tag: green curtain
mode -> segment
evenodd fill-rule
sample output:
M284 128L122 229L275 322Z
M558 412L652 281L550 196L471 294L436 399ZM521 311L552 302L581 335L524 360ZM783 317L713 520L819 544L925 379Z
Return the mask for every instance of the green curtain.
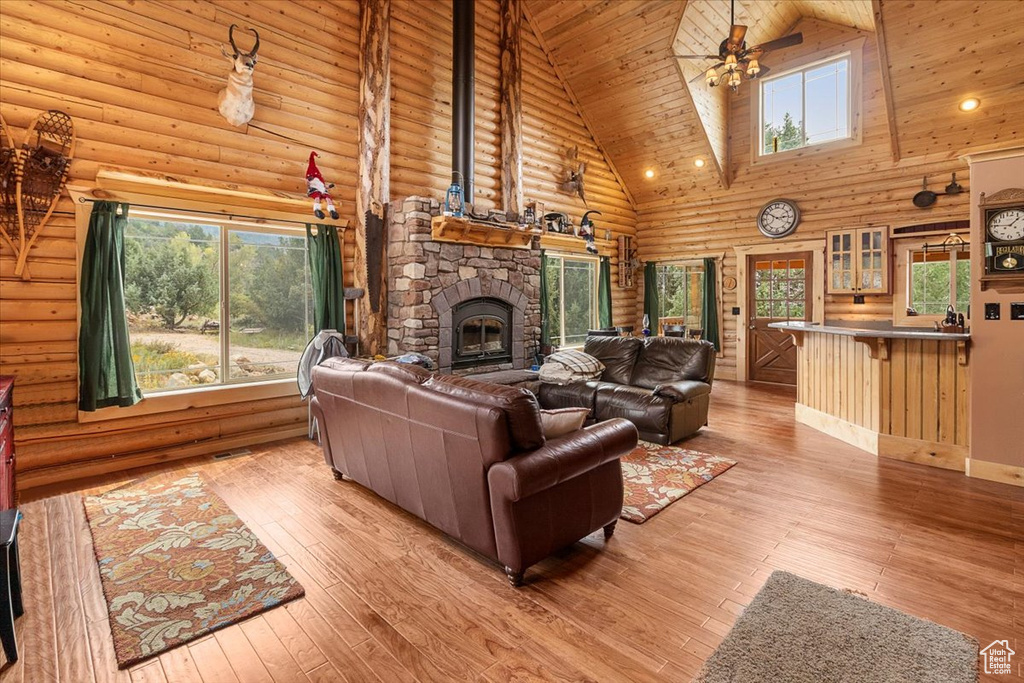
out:
M612 304L611 281L610 259L607 255L600 257L598 295L599 328L608 328L612 327Z
M79 341L79 407L85 412L111 406L127 407L139 402L143 397L137 385L131 350L125 306L125 250L124 233L128 218L129 205L106 201L95 203L91 215L82 264L80 284L81 314Z
M549 321L549 313L547 309L548 303L547 286L547 269L548 263L546 254L542 250L540 264L540 299L541 321L541 340L540 342L542 346L550 346Z
M703 339L712 342L717 352L721 350L719 335L718 317L716 264L714 258L704 258L703 262L704 268L704 282L702 308L702 315Z
M644 312L649 318L649 322L652 335L656 335L658 330L659 310L659 299L657 283L657 264L650 261L645 264L644 273Z
M313 225L307 224L306 228L308 257L313 295L315 333L328 328L345 334L345 306L341 246L336 226L330 225L317 225L316 234L313 234Z

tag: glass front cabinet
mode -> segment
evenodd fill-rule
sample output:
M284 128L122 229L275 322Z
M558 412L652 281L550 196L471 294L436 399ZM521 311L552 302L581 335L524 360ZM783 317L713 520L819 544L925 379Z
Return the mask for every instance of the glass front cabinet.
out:
M831 294L883 294L889 292L889 249L888 228L883 226L877 227L835 230L826 232L826 243L827 247L826 260L828 267L827 291Z

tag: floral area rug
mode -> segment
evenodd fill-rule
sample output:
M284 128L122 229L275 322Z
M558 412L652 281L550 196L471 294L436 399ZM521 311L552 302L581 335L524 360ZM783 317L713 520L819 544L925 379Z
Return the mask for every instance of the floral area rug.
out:
M150 477L98 495L84 497L85 509L94 543L119 669L304 595L304 589L198 474L174 474Z
M624 483L624 502L621 518L637 524L642 524L677 500L721 474L737 463L732 460L674 446L664 446L640 440L637 447L628 455L621 459Z

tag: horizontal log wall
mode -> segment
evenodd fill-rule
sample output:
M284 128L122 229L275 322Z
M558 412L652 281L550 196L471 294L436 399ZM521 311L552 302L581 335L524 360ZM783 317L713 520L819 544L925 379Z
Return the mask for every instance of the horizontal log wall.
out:
M921 187L922 176L928 175L930 189L941 191L953 171L964 186L969 183L968 166L954 155L923 156L892 162L886 109L874 35L806 20L795 28L805 32L805 44L772 54L771 66L775 70L837 52L851 38L863 37L863 144L841 149L801 152L787 160L750 164L751 96L756 93L757 83L744 82L737 95L730 94L730 146L732 183L726 191L709 178L706 184L676 188L661 199L638 202L638 244L642 260L681 259L697 253L725 252L723 276L736 276L738 267L732 247L767 242L756 227L756 214L772 198L783 197L797 201L803 218L792 239L824 238L825 230L850 226L898 225L968 219L969 195L941 196L933 207L924 211L913 206L911 199ZM826 319L891 320L893 300L890 295L867 295L865 304L855 306L852 296L826 296ZM730 313L735 306L743 307L744 294L739 287L723 293L722 309L724 351L717 373L728 378L736 374L737 323L747 318ZM985 143L986 122L979 117L968 130L949 130L949 135L973 134L978 144ZM643 284L637 287L638 311L642 305Z
M76 184L91 184L101 166L143 170L295 193L304 193L304 171L310 148L321 152L318 164L333 190L342 218L354 222L357 143L359 14L356 0L302 0L284 3L189 0L134 2L116 0L81 3L57 0L50 2L4 2L0 8L0 109L18 141L38 111L58 107L73 116L80 139L70 176ZM42 482L273 439L305 431L306 411L296 398L269 399L83 424L77 423L77 279L74 207L66 198L30 256L31 283L15 279L12 254L0 249L0 374L15 374L19 474L22 482ZM393 7L392 198L425 194L440 198L448 183L450 164L450 1L396 0ZM524 126L526 195L579 217L583 205L555 191L564 150L576 143L587 162L591 206L605 212L599 226L633 234L636 215L561 86L534 35L524 22ZM497 0L477 2L477 181L480 207L499 204L498 37ZM231 63L220 54L231 23L258 28L262 42L254 77L256 110L251 126L233 128L217 113L217 93L224 86ZM631 318L634 293L615 288L616 322ZM353 231L348 231L344 248L347 284L352 284Z
M619 234L635 234L637 214L571 100L528 20L524 20L522 40L523 90L523 201L542 201L545 211L566 211L578 226L584 210L597 209L603 213L596 221L600 238L608 228L616 239ZM392 150L391 183L393 200L414 195L442 199L450 182L451 162L451 3L445 0L392 0ZM499 82L500 70L498 0L476 1L476 149L475 210L501 207ZM586 161L586 203L557 189L570 165L565 152L577 145L581 161ZM613 286L613 317L616 324L631 324L634 316L635 292ZM612 282L617 282L618 259L612 259Z

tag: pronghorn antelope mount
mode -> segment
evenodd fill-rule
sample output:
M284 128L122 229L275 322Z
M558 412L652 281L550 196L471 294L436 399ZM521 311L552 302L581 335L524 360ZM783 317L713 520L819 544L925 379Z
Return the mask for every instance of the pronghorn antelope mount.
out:
M258 59L257 55L260 44L259 33L254 29L247 29L255 35L255 42L251 51L247 52L240 51L234 40L233 32L237 25L232 24L229 29L229 41L234 54L230 54L222 48L223 55L233 60L233 71L229 74L226 88L219 92L218 101L219 112L231 125L240 126L250 121L254 114L253 89L253 71Z

